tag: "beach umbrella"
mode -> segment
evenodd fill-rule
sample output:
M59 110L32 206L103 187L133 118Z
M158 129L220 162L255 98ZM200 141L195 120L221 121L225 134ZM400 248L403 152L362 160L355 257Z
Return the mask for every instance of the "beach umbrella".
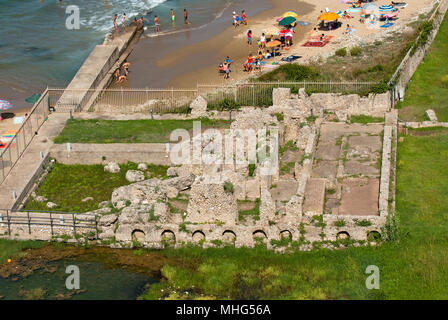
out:
M41 94L34 94L25 99L26 102L31 104L35 104L39 99L41 96Z
M385 12L390 11L394 11L396 10L393 6L389 5L383 5L379 7L379 11Z
M333 21L339 19L340 17L337 13L333 12L324 12L326 13L322 13L318 18L318 20L329 21Z
M266 43L266 47L275 47L281 45L281 42L277 40L273 40L275 41L271 41Z
M296 19L298 18L298 14L294 11L287 11L289 12L285 12L282 16L282 18L289 17L294 17Z
M5 100L0 100L0 111L4 111L9 109L12 108L12 104L9 102Z
M279 23L279 25L284 26L290 25L291 24L296 21L296 18L292 17L288 16L290 17L286 17L282 19Z

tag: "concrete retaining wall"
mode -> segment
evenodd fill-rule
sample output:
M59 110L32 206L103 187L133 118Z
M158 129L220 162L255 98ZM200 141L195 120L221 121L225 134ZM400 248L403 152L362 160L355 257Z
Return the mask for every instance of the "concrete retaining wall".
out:
M109 162L126 163L129 161L138 163L144 162L159 165L171 165L169 154L166 150L166 144L146 143L148 144L127 144L117 143L115 144L70 144L70 150L69 152L67 144L54 144L50 151L50 156L56 159L59 163L66 164L81 164L86 165L99 164L103 164L104 161Z

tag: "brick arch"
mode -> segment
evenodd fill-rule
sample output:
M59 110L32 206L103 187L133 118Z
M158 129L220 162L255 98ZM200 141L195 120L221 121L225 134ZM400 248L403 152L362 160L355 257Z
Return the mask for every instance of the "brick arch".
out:
M222 234L222 238L223 242L230 243L235 243L237 238L236 233L234 231L230 230L225 230Z
M373 242L377 242L381 241L382 237L380 232L376 230L371 230L367 232L366 237L367 240Z
M293 234L290 230L286 229L281 231L280 232L280 238L283 239L287 239L292 240Z
M176 236L174 232L172 230L166 229L161 234L161 240L164 240L170 243L174 244L176 241Z
M193 242L198 242L202 240L205 240L206 238L204 232L202 230L198 230L193 232L192 237Z
M336 238L339 240L346 239L350 239L350 234L346 231L341 231L336 234Z
M131 234L131 237L133 241L137 241L141 243L145 241L145 236L146 236L144 231L140 229L134 229Z

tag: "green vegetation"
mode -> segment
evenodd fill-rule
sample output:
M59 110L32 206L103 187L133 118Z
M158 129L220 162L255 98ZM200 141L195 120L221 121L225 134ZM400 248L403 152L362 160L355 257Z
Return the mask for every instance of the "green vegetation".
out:
M318 78L319 74L317 71L310 67L297 64L285 64L274 70L259 77L258 81L268 82L275 81L293 81L314 80Z
M341 57L345 57L347 55L347 51L346 48L341 48L337 50L336 49L335 55Z
M120 165L120 172L115 174L104 171L104 165L67 165L55 163L43 182L36 191L36 194L44 197L58 205L58 206L52 210L57 211L80 213L98 209L98 204L103 201L110 201L113 190L121 186L130 184L125 177L127 170L136 170L138 165L136 163L129 162L129 163ZM153 177L166 178L167 166L148 165L147 178ZM46 206L46 202L37 202L32 199L25 205L25 210L49 210ZM82 202L86 197L92 197L93 200Z
M210 128L225 128L229 127L230 121L203 118L192 120L103 120L99 119L83 120L68 120L66 126L59 136L54 139L54 143L156 143L165 143L170 142L170 135L174 130L179 129L192 130L193 126L193 121L201 121L201 129Z
M364 124L371 123L382 123L384 122L384 118L380 117L375 117L363 115L352 115L350 118L350 122L353 123L360 123Z
M446 249L448 242L448 224L446 204L448 200L448 171L445 166L448 153L448 131L438 136L406 136L404 142L399 143L397 182L397 219L390 219L384 231L389 240L380 246L371 246L341 250L318 249L311 252L295 251L289 254L278 254L261 247L253 249L231 247L202 249L191 247L165 251L167 257L182 260L183 264L167 263L161 270L166 280L150 287L143 299L174 298L207 299L338 299L448 299L448 289L445 284L448 280L448 253ZM365 271L370 264L380 267L380 290L368 290L365 286L366 276ZM286 241L277 241L274 245L287 245ZM394 241L398 233L400 241ZM395 226L398 219L399 229Z
M226 181L223 186L224 187L224 191L227 193L232 193L233 195L234 191L234 186L230 181Z
M216 102L212 101L208 103L207 108L209 110L225 111L226 110L236 110L240 109L241 106L242 105L234 100L236 99L226 98L220 101Z
M9 258L13 259L14 256L20 255L23 250L27 249L31 249L40 248L46 245L46 242L34 241L18 241L12 240L0 239L0 264L6 262Z
M448 110L446 101L448 101L448 87L446 86L448 74L448 65L446 62L446 53L448 50L448 19L444 18L438 33L426 56L424 61L418 68L412 78L408 86L404 100L398 104L397 108L401 108L399 111L399 117L404 120L409 121L422 121L427 120L424 112L428 109L433 109L436 113L439 121L448 121ZM431 30L431 25L423 25L423 30ZM429 33L427 31L423 34Z
M249 167L249 177L253 177L255 175L256 165L255 163L250 163L248 169Z
M360 56L362 53L362 51L360 47L352 47L350 50L350 55L353 56Z
M239 219L240 221L244 221L246 216L252 216L254 220L259 220L259 219L260 200L258 197L255 201L245 200L241 200L237 202L240 204L254 203L254 207L252 209L244 210L240 210L239 213Z

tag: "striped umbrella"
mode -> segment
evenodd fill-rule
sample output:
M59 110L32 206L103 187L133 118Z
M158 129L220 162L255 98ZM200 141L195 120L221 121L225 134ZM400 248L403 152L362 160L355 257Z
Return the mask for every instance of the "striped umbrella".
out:
M0 111L4 111L12 108L12 104L9 102L5 100L0 100Z
M379 11L384 12L390 11L394 11L396 10L393 6L389 5L383 5L379 7Z

